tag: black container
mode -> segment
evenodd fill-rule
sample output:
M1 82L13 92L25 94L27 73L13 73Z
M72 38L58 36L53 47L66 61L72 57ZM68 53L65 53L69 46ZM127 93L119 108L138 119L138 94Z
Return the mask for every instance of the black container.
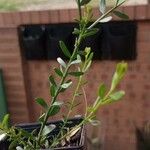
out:
M136 132L137 146L136 144L137 150L150 150L150 141L147 139L146 138L144 134L144 133L143 129L136 128Z
M102 51L102 59L122 60L132 60L136 59L136 28L137 30L136 22L130 21L122 21L120 22L111 22L102 24L102 39L103 39L101 47Z
M20 39L20 45L23 51L23 54L25 54L25 58L28 60L41 60L46 59L46 55L45 42L45 26L43 25L29 25L25 26L21 26L19 29L20 35L19 33Z
M85 130L83 125L81 129L81 130L77 136L77 138L76 138L69 143L73 146L66 147L68 146L64 147L55 148L52 150L86 150L85 134ZM39 123L32 123L28 124L20 124L15 127L21 128L29 132L31 132L35 129L37 129L41 126L40 125ZM56 129L55 129L51 132L49 136L50 138L54 135L58 135L56 134L58 133L62 123L62 121L56 121L52 122L49 122L47 125L53 124L56 125ZM67 127L72 128L70 127L74 127L74 126L79 124L82 120L82 118L72 118L74 119L70 119L69 122L71 121L72 122L68 124ZM9 144L6 140L2 142L0 142L0 150L8 150Z
M73 50L73 45L74 45L73 41L73 37L72 32L73 32L74 24L68 23L70 24L64 23L60 24L53 24L47 25L46 30L46 47L48 59L52 59L52 60L57 58L60 57L64 59L67 59L64 55L61 49L60 50L59 41L63 41L67 47L71 54Z

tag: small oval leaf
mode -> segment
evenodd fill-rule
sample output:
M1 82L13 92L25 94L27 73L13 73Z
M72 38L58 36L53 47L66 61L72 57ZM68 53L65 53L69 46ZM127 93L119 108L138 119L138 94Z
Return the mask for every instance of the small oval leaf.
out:
M84 74L83 72L69 72L68 74L73 76L78 77Z
M121 99L125 94L125 92L123 91L119 91L111 95L110 96L111 99L117 101Z
M50 88L50 92L52 97L54 97L55 96L56 88L53 84Z
M103 99L106 93L106 88L105 84L101 84L99 88L99 91L98 92L101 99Z
M59 57L58 56L57 60L59 64L65 68L66 68L66 63Z
M92 0L81 0L80 5L82 6L87 4Z
M53 75L49 76L49 81L51 84L52 85L56 86L56 83L53 76L51 76Z
M107 16L109 17L106 17L99 21L100 23L104 23L108 22L112 20L112 16Z
M71 62L71 65L81 63L81 60L75 60Z
M113 11L114 14L118 17L122 19L124 19L128 20L129 19L128 15L125 14L119 11Z
M71 56L71 55L68 49L63 41L60 41L59 44L62 51L66 57L70 58Z
M61 70L57 68L54 69L54 70L57 75L61 77L63 77L63 74Z
M60 108L63 103L61 102L57 102L59 101L55 102L54 102L51 107L48 113L48 116L53 116L57 114L60 110Z
M100 0L100 7L99 5L100 9L99 7L101 13L104 14L106 9L106 0Z
M42 98L36 98L35 101L36 99L36 103L37 103L41 106L46 109L48 108L48 106L44 99Z
M42 133L43 136L46 136L47 135L55 129L57 127L53 124L46 126L44 126Z

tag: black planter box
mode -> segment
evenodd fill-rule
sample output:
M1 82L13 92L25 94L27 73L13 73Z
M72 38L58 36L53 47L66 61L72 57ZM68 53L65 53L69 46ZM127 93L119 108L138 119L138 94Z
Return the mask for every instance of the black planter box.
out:
M102 31L102 42L101 46L102 54L102 59L121 60L135 60L136 58L136 31L137 29L136 22L130 21L120 21L122 22L115 21L117 22L113 22L105 23L101 25Z
M68 146L64 147L55 148L52 150L86 150L85 134L85 130L83 125L81 129L79 132L78 137L71 141L71 146L67 147ZM32 123L28 124L22 124L16 125L16 127L21 128L29 132L31 132L35 129L39 128L40 126L40 124L38 123ZM59 129L61 125L62 121L55 121L53 122L49 122L47 125L53 124L56 125L56 129L53 129L55 130L51 132L49 136L56 135L59 131ZM82 118L72 118L74 119L70 119L69 122L71 121L71 123L66 126L70 128L72 127L79 124L82 120ZM5 140L5 141L0 142L0 150L8 150L9 144L9 142Z
M19 29L20 45L22 49L23 53L24 54L26 59L29 60L41 60L46 59L46 55L45 42L45 26L43 25L28 25L26 26L21 26Z
M57 58L60 57L64 59L67 59L64 55L61 49L60 50L59 41L63 41L67 47L70 52L74 51L73 50L74 40L73 42L73 37L72 33L74 28L74 24L70 23L69 24L65 23L61 23L63 24L51 24L46 26L46 48L48 59L52 59L52 60Z

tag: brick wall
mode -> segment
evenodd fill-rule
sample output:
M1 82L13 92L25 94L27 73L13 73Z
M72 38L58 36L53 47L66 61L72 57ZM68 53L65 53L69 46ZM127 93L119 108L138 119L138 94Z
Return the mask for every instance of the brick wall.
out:
M73 22L75 17L77 16L77 11L74 9L70 10L64 10L42 11L24 12L4 13L0 13L0 68L3 68L8 104L8 108L11 115L11 119L13 123L27 122L35 120L40 112L38 107L34 103L34 98L38 96L43 97L49 100L48 89L48 83L47 79L49 74L52 72L52 68L57 65L55 61L26 61L22 55L19 45L17 33L17 26L24 24L39 24L67 22ZM106 142L106 149L117 150L122 150L126 149L131 150L135 150L135 124L140 127L146 121L150 119L150 103L149 99L150 95L150 55L150 5L145 6L131 6L119 8L130 15L131 20L136 20L138 25L137 44L137 49L138 55L136 61L129 61L129 70L124 80L120 86L126 91L126 95L123 101L103 108L99 111L99 116L104 122ZM116 62L114 61L94 61L93 65L87 78L90 82L86 88L88 96L89 104L94 98L98 83L102 81L109 85ZM99 14L98 9L94 9L95 19ZM63 95L64 100L70 93ZM77 111L82 110L82 106L79 107Z

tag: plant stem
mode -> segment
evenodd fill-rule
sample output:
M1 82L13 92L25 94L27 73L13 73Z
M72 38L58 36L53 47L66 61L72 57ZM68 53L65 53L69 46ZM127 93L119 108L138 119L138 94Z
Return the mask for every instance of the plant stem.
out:
M109 14L112 12L114 11L112 10L114 10L123 4L125 1L123 1L123 2L116 6L107 11L107 12L100 17L92 24L87 28L90 29L94 27L96 25Z
M67 74L69 70L71 61L73 60L78 50L78 48L82 40L82 33L81 33L75 43L75 46L72 56L71 56L66 68L64 72L64 74L60 82L58 89L56 91L55 95L52 99L52 100L51 104L46 113L44 117L44 121L43 121L41 126L40 129L38 136L38 144L40 144L42 132L44 128L44 126L45 126L49 116L48 115L49 112L51 108L51 105L55 102L58 95L61 89L61 86L64 82L66 78Z
M77 0L77 2L79 13L79 19L82 20L82 12L80 2L80 0Z

